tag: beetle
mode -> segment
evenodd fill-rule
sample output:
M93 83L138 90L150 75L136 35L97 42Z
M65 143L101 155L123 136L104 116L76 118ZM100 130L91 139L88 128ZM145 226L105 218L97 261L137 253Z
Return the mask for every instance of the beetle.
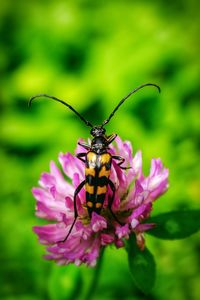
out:
M115 196L115 184L109 179L113 160L116 160L118 165L122 169L129 169L121 165L126 161L123 157L116 155L111 155L109 151L109 146L116 138L117 134L106 135L106 131L104 127L108 123L115 113L124 102L128 98L133 94L144 87L149 86L153 86L157 88L160 93L160 88L157 84L147 83L141 85L133 90L121 100L106 120L105 119L101 125L93 125L81 115L70 105L64 101L56 97L45 94L39 94L30 98L29 102L29 106L31 106L33 99L40 97L45 97L61 103L66 106L76 114L87 126L91 127L90 133L92 136L92 140L90 145L86 143L79 142L79 145L83 147L86 151L77 154L77 158L84 162L85 166L85 178L76 189L74 193L74 220L65 238L61 242L65 242L68 238L76 222L78 215L76 200L77 202L77 196L83 187L85 187L86 197L86 207L90 218L90 220L93 212L101 214L102 209L108 189L109 185L113 195L109 197L108 206L110 212L113 218L121 225L123 225L117 218L112 210L112 206Z

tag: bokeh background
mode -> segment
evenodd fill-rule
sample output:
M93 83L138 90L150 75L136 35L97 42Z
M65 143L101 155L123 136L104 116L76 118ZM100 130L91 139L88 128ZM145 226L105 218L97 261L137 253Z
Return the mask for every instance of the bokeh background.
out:
M88 119L92 122L98 124L104 120L122 97L142 83L151 82L159 84L162 90L160 96L154 88L146 88L134 95L123 105L107 127L108 133L117 132L123 139L132 141L134 151L141 149L143 153L144 173L148 174L151 157L160 157L170 170L170 189L154 206L154 215L159 213L177 209L198 208L200 191L199 134L200 117L199 98L200 93L199 78L200 65L199 56L199 5L192 0L118 1L95 1L89 0L15 1L7 0L0 3L0 76L1 140L0 161L1 167L1 195L0 210L1 214L0 249L0 299L41 300L82 299L92 278L93 270L83 266L79 267L71 266L61 267L42 259L45 249L37 243L37 238L32 231L32 225L45 223L34 216L35 202L31 193L32 186L36 186L41 172L49 170L49 163L52 159L57 161L58 152L73 152L79 137L87 139L89 131L80 120L63 106L45 99L39 100L28 110L27 103L30 96L40 93L48 93L66 100ZM155 256L158 274L155 288L147 298L134 286L128 269L126 252L122 249L111 248L106 251L99 284L94 299L156 299L197 300L200 294L200 235L196 234L187 239L176 241L162 241L147 235L147 246Z

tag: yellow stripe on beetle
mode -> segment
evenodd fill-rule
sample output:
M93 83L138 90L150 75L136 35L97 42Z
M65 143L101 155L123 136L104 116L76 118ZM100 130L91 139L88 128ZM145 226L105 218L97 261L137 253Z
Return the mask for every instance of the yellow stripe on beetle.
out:
M90 175L94 177L95 177L95 169L93 168L85 168L85 175L88 176L86 175Z
M98 208L102 207L102 203L97 203L96 202L95 207Z
M103 177L104 176L108 178L110 174L110 169L108 170L107 171L105 166L102 166L101 170L99 172L99 177Z
M107 192L107 186L105 185L102 187L98 186L97 189L97 195L104 194Z
M87 183L86 182L85 189L89 194L94 194L94 186L92 186Z
M111 159L111 155L109 153L105 153L101 155L101 163L104 164L109 163Z

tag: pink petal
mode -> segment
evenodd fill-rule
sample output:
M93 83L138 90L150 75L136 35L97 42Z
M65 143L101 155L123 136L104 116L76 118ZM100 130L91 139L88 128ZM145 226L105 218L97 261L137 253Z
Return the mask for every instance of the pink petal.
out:
M107 223L105 218L101 216L94 212L92 213L91 226L93 231L96 232L97 232L106 228L107 228Z
M34 232L39 236L40 242L54 243L58 241L60 241L64 239L67 233L67 230L64 224L60 223L58 224L50 224L41 226L37 226L33 227Z
M84 177L84 166L80 160L69 153L63 154L64 153L60 153L59 158L59 162L60 162L65 173L68 177L72 179L74 174L74 173L78 173L82 177L82 181Z
M141 151L138 151L135 155L132 161L132 163L133 167L132 167L134 172L136 176L140 177L142 174L142 155Z
M116 232L115 230L117 237L118 235L119 240L120 239L124 237L128 237L128 236L130 232L129 226L130 225L126 224L123 226L117 226L116 228Z
M147 203L149 204L143 204L141 205L132 212L131 216L129 216L129 221L131 224L132 220L140 218L140 219L142 218L143 220L145 216L150 213L151 209L151 203ZM134 220L133 222L135 222Z
M101 233L101 244L105 246L106 245L111 244L114 240L114 238L111 234Z
M51 175L55 178L56 182L56 185L58 192L66 195L72 196L74 191L74 187L69 183L66 180L63 176L60 170L52 160L50 163L50 169Z
M56 201L50 193L46 191L41 188L34 188L33 187L32 192L37 201L43 203L46 207L47 208L55 212L66 213L65 198L64 200L64 197L62 201Z
M48 220L52 220L61 221L62 219L62 214L61 214L57 212L53 211L47 207L47 206L43 204L45 203L39 202L37 202L36 209L36 216L40 218L43 218Z
M157 225L153 223L147 223L149 224L145 223L144 224L140 224L136 227L135 231L139 233L140 232L144 232L153 228Z
M52 187L50 186L55 185L55 180L54 176L53 176L48 173L42 173L41 177L39 181L40 185L45 188Z

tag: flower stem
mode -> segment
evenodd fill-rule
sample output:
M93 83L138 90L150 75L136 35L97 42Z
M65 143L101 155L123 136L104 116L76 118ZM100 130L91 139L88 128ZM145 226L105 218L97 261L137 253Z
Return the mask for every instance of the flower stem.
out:
M105 247L103 247L100 254L99 258L97 262L96 268L95 268L93 277L88 290L84 299L87 300L91 300L93 297L97 287L99 280L99 275L101 270L103 258L103 254L104 254Z

